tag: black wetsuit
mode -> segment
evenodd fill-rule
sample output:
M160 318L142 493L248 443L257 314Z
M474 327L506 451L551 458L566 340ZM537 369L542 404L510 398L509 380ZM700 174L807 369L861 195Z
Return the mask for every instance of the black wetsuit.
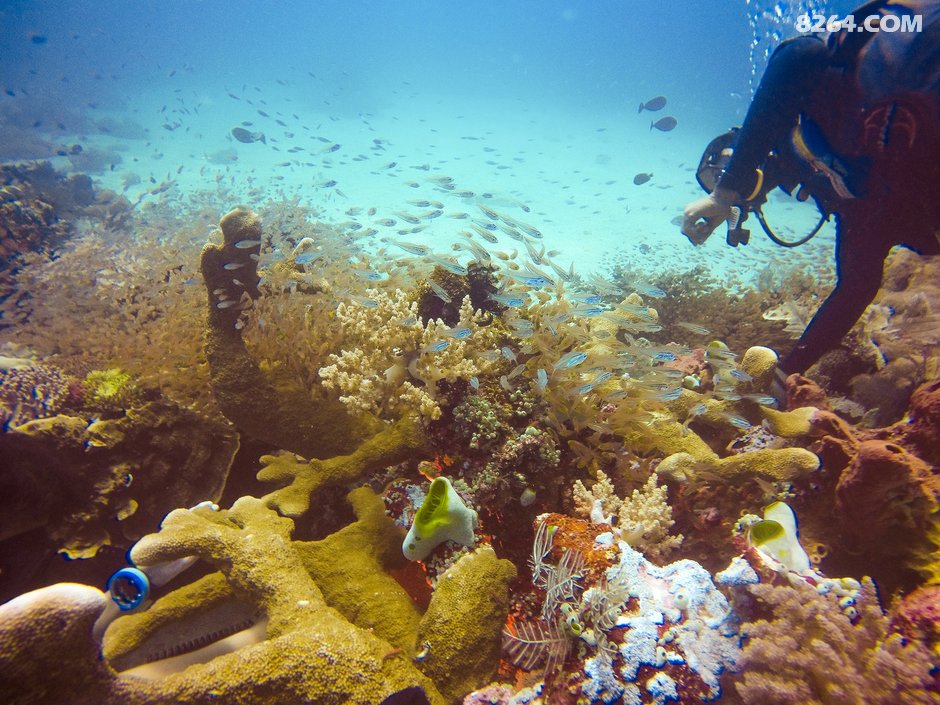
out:
M923 254L940 254L940 103L934 93L906 92L868 106L854 73L853 54L847 59L815 36L801 36L783 43L773 54L738 137L732 157L718 184L747 198L757 183L756 169L764 164L770 151L786 140L801 117L818 126L835 153L856 170L855 198L840 199L830 194L822 197L827 209L836 212L837 285L812 319L794 349L781 360L780 367L785 373L803 372L840 341L873 300L881 284L884 260L893 245L903 245Z

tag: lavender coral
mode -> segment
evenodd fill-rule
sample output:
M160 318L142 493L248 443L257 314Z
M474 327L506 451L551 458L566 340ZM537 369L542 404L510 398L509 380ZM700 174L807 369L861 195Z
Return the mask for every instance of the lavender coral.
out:
M881 611L873 583L866 579L863 584L863 593L857 605L860 614L855 623L845 614L833 595L820 595L812 585L798 582L788 586L753 585L746 588L751 597L772 613L770 617L749 622L741 628L747 639L739 665L741 673L734 687L746 705L842 705L849 703L872 705L892 705L902 701L911 705L932 705L940 702L933 674L934 667L929 650L918 642L908 642L900 635L889 631L888 621Z

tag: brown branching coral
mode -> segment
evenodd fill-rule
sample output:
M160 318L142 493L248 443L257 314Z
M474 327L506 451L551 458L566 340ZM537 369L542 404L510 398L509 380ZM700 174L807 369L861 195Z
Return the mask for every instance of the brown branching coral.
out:
M356 443L377 430L376 423L364 415L355 420L337 401L311 399L301 384L269 367L267 373L249 352L242 336L241 311L249 307L259 295L255 257L261 249L261 219L251 211L236 209L222 218L219 225L222 244L210 243L205 246L201 258L201 268L208 292L208 317L205 335L205 353L209 366L213 391L224 414L243 431L272 445L314 457L323 457L352 450ZM239 265L238 269L226 268L233 264Z
M743 350L754 345L763 345L781 352L788 350L797 336L784 330L785 326L779 321L766 318L765 313L790 301L811 296L809 295L826 290L803 271L796 270L773 284L736 292L729 291L727 283L709 274L703 266L680 273L665 273L653 279L651 283L666 292L667 296L656 301L656 307L663 330L652 335L652 339L663 342L688 340L689 332L676 324L691 321L705 326L710 331L709 338L721 340L734 350ZM622 267L614 271L615 278L620 281L633 281L637 275Z
M55 260L34 252L24 256L11 281L19 294L2 302L0 309L6 339L31 351L34 355L78 377L92 370L119 366L145 385L158 387L174 401L208 412L216 407L208 388L208 375L200 340L205 318L200 306L200 290L194 283L200 235L208 224L197 220L180 221L166 209L156 209L135 225L134 247L129 247L126 233L87 223L58 250Z
M898 634L889 632L888 621L879 606L873 582L865 579L857 622L853 623L831 595L819 595L811 585L800 583L794 586L754 585L746 588L761 610L769 610L772 616L745 624L743 630L747 637L742 658L738 665L739 676L735 686L745 705L891 705L902 702L912 705L929 705L940 703L940 693L936 689L930 652L921 644L908 642Z

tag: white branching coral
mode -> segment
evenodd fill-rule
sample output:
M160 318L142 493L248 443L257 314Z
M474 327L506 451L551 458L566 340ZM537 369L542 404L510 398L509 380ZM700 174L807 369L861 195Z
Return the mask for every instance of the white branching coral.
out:
M671 507L667 502L667 486L657 486L657 475L652 474L642 488L634 489L629 498L622 499L617 496L612 483L607 475L598 469L598 479L589 491L579 479L572 488L576 512L595 523L611 524L615 532L632 547L653 558L661 557L680 545L683 539L682 535L670 535L669 530L674 524Z
M340 303L335 314L343 329L343 351L329 356L333 364L320 368L319 373L325 387L339 391L341 401L354 411L367 411L383 417L391 417L406 412L414 412L431 419L438 419L442 412L435 397L437 381L464 379L487 372L491 364L474 353L497 347L497 335L490 326L485 326L483 314L474 310L468 297L462 302L459 324L452 328L439 319L421 325L416 302L408 300L406 292L396 289L393 294L377 290L369 290L368 295L374 306Z

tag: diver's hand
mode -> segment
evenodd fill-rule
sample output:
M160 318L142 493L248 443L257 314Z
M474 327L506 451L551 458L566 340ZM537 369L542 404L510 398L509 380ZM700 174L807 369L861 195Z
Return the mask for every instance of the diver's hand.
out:
M684 210L681 231L693 244L698 245L704 243L714 230L731 216L731 208L736 196L733 192L726 191L717 187L712 194L687 204Z

